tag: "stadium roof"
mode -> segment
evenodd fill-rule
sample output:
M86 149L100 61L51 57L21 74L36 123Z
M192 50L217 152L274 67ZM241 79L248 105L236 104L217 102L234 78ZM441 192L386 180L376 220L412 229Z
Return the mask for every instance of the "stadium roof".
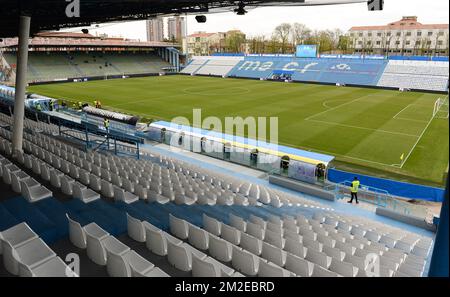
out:
M88 26L92 24L117 21L146 19L152 16L187 13L199 14L203 13L234 10L241 3L245 4L248 8L264 6L308 5L324 5L367 2L363 0L292 0L288 1L254 0L227 1L221 0L143 0L69 0L69 2L65 0L0 0L0 37L14 37L18 35L18 21L20 15L28 15L32 17L31 26L31 34L33 35L41 31L52 30L70 27ZM80 9L80 16L71 18L66 15L66 9L73 1L78 1Z

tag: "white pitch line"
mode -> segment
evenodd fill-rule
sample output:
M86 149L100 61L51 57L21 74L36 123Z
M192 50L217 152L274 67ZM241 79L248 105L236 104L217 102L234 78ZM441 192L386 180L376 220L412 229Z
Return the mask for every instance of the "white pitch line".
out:
M330 122L318 120L309 120L309 121L327 124L328 125L340 126L345 127L357 129L366 130L377 132L385 133L389 134L398 135L410 137L419 137L419 135L408 134L399 132L387 131L388 130L375 129L363 127L356 126L344 124L342 124L334 122Z
M303 120L309 120L322 114L329 112L333 110L335 110L341 107L352 103L361 99L365 97L366 96L364 96L342 104L332 108L326 110L313 115L306 118Z
M398 117L394 119L399 120L401 120L410 121L422 123L427 123L427 121L423 120L410 119L406 118L400 118Z
M304 147L298 146L298 148L312 152L322 153L325 154L332 155L338 157L342 157L346 158L375 164L384 166L393 167L399 167L399 164L389 164L378 162L360 158L340 154L326 151L317 149L313 149ZM281 142L278 143L278 144L292 147L292 144L285 143Z
M395 115L394 114L393 119L396 119L398 115L404 111L409 107L414 104L410 104L408 105L400 111Z
M401 164L400 168L402 168L407 161L418 144L425 133L432 122L434 118L434 116L432 116L425 128L422 132L421 134L412 148L406 157Z

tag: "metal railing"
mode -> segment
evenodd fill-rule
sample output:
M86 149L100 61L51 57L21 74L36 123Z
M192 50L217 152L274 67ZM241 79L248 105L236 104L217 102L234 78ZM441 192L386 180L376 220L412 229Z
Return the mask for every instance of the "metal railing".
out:
M426 207L412 204L392 195L386 190L368 186L360 185L360 188L358 192L358 200L366 202L375 205L375 206L384 208L406 215L422 218L428 222L432 220L432 215ZM340 183L326 186L324 189L335 193L336 199L344 199L350 197L351 181L345 181Z

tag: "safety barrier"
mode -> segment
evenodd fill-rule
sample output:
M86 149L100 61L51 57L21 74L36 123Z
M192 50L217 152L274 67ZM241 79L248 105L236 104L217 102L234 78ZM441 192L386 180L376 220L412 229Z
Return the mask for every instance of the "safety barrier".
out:
M368 187L380 189L388 192L390 195L412 199L431 201L438 202L442 202L444 198L444 189L408 183L392 180L380 178L338 170L334 168L330 168L328 171L328 180L334 183L341 183L352 179L357 176L361 183Z

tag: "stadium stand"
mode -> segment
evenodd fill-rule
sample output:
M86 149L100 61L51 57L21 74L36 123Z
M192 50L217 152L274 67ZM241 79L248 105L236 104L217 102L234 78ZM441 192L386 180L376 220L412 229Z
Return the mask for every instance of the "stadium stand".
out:
M190 61L190 62L181 72L181 73L186 74L196 74L197 71L204 65L209 61L209 59L204 57L198 57L194 59Z
M251 56L243 57L231 57L214 56L210 57L195 57L191 62L181 73L194 74L262 79L270 79L277 72L292 72L291 80L296 81L315 82L348 85L377 86L382 87L439 91L443 92L448 90L448 80L449 63L445 61L413 61L354 59L301 59L285 57L255 57ZM228 71L233 62L238 61L233 68Z
M449 63L442 62L420 61L404 61L390 60L380 80L377 85L384 87L392 87L410 89L414 89L438 91L444 91L448 90L449 74Z
M215 59L209 60L198 69L195 74L201 75L218 76L225 76L243 59L240 57L216 57Z
M41 181L56 191L64 193L70 199L63 203L50 194L38 201L27 201L20 198L8 199L0 203L0 212L5 213L0 220L0 238L7 241L21 217L27 225L32 238L29 248L43 250L44 259L29 259L29 249L20 247L14 250L20 254L23 249L27 260L18 260L21 266L28 265L28 274L23 273L9 257L9 251L3 251L4 264L7 271L17 275L60 275L63 264L51 250L52 243L68 237L74 246L83 249L94 266L105 266L108 275L113 276L307 276L365 276L369 268L364 259L369 253L377 253L380 257L381 276L423 276L433 241L429 238L364 218L338 213L306 198L299 197L264 186L245 181L160 155L143 155L140 160L97 152L85 152L63 142L65 138L57 137L55 125L25 119L24 153L13 157L10 144L12 117L0 113L1 167L4 184L8 184L8 174L21 180L22 195L26 198L23 188L39 189ZM152 261L157 255L166 257L156 266ZM32 174L33 178L22 175L22 171ZM202 194L211 198L202 200ZM14 190L18 183L11 183ZM142 203L147 199L151 204Z
M28 81L32 82L43 81L50 81L60 79L99 76L124 75L165 72L162 69L171 66L155 54L135 53L114 53L110 52L102 53L97 53L93 52L88 54L84 53L49 53L30 52L28 68ZM16 65L16 58L15 54L9 53L4 53L4 56L9 65Z

